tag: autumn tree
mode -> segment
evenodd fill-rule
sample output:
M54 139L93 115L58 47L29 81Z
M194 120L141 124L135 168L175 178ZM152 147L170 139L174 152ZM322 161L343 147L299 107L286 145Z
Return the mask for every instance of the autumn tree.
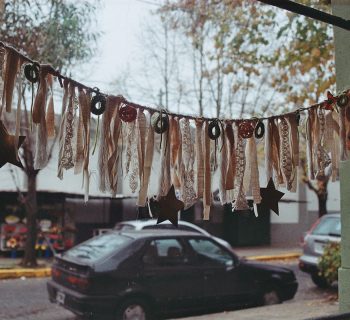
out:
M76 2L60 0L45 1L41 0L29 1L17 0L5 1L1 11L0 22L0 36L1 40L16 47L35 60L50 64L64 72L70 67L79 62L85 61L93 55L96 47L96 41L99 33L92 29L95 18L98 1L84 1ZM28 95L35 94L36 89L24 83L22 94L25 109L24 120L27 131L22 131L27 137L23 146L23 152L22 156L24 167L23 171L27 179L27 191L22 200L26 213L28 231L24 257L21 264L25 267L32 267L37 265L36 259L35 246L37 234L37 176L41 172L35 168L34 161L35 148L34 137L28 129L30 125L30 106L26 99Z

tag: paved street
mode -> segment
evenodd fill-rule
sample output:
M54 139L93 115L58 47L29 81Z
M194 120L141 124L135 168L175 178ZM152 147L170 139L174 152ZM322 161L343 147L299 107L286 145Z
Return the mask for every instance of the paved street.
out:
M47 297L46 288L46 279L5 280L0 281L0 290L1 294L0 305L0 319L3 320L13 319L18 320L72 320L77 318L68 311L49 302ZM336 290L321 290L315 287L307 275L298 271L296 261L291 262L281 263L274 262L276 264L282 264L292 268L296 272L300 286L297 294L294 300L278 306L281 313L285 314L286 309L293 309L296 305L295 315L298 314L300 308L310 308L310 317L329 313L336 312L338 306L329 299ZM235 319L257 319L254 309L235 311L236 315L241 314ZM270 307L259 308L258 314L261 314L261 310L268 311ZM218 316L212 315L204 318L209 319L216 319ZM319 313L312 313L314 309L318 309ZM301 318L293 317L290 319L303 319ZM226 316L219 318L231 319Z

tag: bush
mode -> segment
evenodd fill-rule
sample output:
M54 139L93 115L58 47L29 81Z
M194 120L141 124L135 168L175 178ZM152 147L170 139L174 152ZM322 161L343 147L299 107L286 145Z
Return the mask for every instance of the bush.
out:
M320 259L318 264L319 272L319 276L323 277L331 285L334 281L338 281L338 270L341 266L341 262L340 243L330 242L325 246L324 251Z

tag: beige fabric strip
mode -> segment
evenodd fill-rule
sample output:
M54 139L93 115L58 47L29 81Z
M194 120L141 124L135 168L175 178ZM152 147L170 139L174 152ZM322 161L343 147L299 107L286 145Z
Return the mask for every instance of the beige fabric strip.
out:
M311 180L315 179L314 173L313 154L313 134L312 134L314 123L314 118L313 111L311 108L308 112L307 120L306 125L306 129L307 149L308 174Z
M197 181L196 188L197 198L202 198L203 196L204 182L204 158L203 151L202 136L203 124L203 120L199 119L197 119L195 123L196 127L195 145L196 149L196 163L197 173L196 171Z
M220 137L221 143L221 149L219 155L219 193L221 204L223 205L227 203L227 198L226 183L228 167L228 159L227 150L226 137L225 132L222 132ZM232 167L231 170L232 172Z
M285 118L281 118L279 122L279 130L281 146L280 149L280 159L281 163L280 164L281 170L283 177L287 190L291 190L294 178L294 173L292 159L290 132L289 124Z
M6 112L11 112L12 106L13 93L15 85L16 78L20 67L23 62L19 55L13 50L7 49L6 52L5 58L3 79L4 83L3 93L2 100L2 105L0 111L1 116L3 107L5 106Z
M190 124L188 119L181 120L182 135L183 167L182 173L183 175L182 179L181 192L182 201L184 202L184 208L185 210L192 206L195 202L196 198L196 194L194 184L194 160L195 158L193 141L192 140Z
M75 89L74 85L70 84L69 89L68 107L66 113L65 129L64 134L64 138L63 155L61 159L61 163L62 167L63 168L67 170L73 167L74 167L73 156L72 137L73 139L73 125L74 119L73 115L74 107L74 103Z
M291 181L292 185L290 191L292 192L296 192L298 179L297 180L298 175L299 157L299 136L297 120L295 116L296 115L292 115L286 118L289 124L290 130L291 147L292 167L292 179Z
M68 80L64 80L64 94L62 99L61 116L61 120L59 132L59 146L58 167L58 173L57 175L59 179L63 179L63 171L62 160L64 152L65 131L66 117L66 110L68 99L69 90L68 87L69 83Z
M246 154L247 164L245 169L244 180L244 189L248 191L252 196L255 204L259 204L261 201L259 177L258 161L257 154L257 148L256 144L255 137L252 137L247 140L246 150Z
M161 151L161 165L159 179L159 186L157 194L157 198L158 200L163 196L167 195L168 192L171 186L170 157L170 151L169 140L170 136L169 132L171 132L171 128L170 128L164 133L163 134L163 141Z
M179 131L179 126L178 119L174 117L170 117L170 138L171 158L171 179L173 186L174 184L175 189L180 189L181 185L180 182L180 178L178 175L178 158L181 141Z
M249 209L245 196L245 192L243 183L246 164L245 154L244 141L242 137L238 137L236 153L237 166L236 167L236 177L234 193L235 202L234 202L232 210L235 211L245 210Z
M225 134L226 138L227 150L228 163L227 170L226 184L225 189L228 190L232 190L234 189L234 185L236 166L235 142L233 128L231 123L227 123L225 128L225 132L223 135Z
M142 184L144 173L144 168L145 148L145 144L146 132L147 128L146 117L142 109L140 109L139 108L137 117L139 142L138 145L138 155L139 171L140 185Z
M151 171L153 159L154 149L154 131L152 127L149 127L147 131L147 138L145 156L143 173L144 175L140 189L138 200L138 206L145 206L147 197Z
M100 131L100 143L98 160L99 178L99 187L100 191L105 192L109 189L107 188L108 184L108 160L110 153L110 148L111 138L110 125L114 109L113 106L113 100L108 97L106 103L106 107L105 111L102 116L101 126Z
M54 107L53 88L53 78L51 74L48 74L47 79L49 89L50 93L50 96L47 108L46 117L46 121L47 133L48 137L52 137L51 138L55 136L55 116Z
M203 219L205 220L209 220L210 214L210 207L212 202L211 183L211 171L210 156L211 152L210 143L210 139L207 133L208 131L208 121L204 121L204 127L202 133L203 148L204 158L204 180L203 201L203 205L204 209L203 214Z
M18 161L19 159L18 148L18 144L20 132L21 122L21 105L23 89L22 86L22 79L20 76L18 79L18 85L17 89L18 95L17 105L16 116L16 122L15 137L14 142L15 154Z
M271 123L274 119L268 119L266 124L265 137L265 164L266 176L266 180L269 181L273 174L272 163L272 132Z

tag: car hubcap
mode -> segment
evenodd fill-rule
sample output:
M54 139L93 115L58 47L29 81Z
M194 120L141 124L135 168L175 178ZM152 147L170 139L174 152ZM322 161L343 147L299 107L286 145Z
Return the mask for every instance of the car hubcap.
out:
M264 303L265 305L269 305L278 304L280 301L276 291L271 291L264 294Z
M131 305L126 308L123 315L123 320L145 320L145 312L142 306L140 305L134 304L136 305Z

